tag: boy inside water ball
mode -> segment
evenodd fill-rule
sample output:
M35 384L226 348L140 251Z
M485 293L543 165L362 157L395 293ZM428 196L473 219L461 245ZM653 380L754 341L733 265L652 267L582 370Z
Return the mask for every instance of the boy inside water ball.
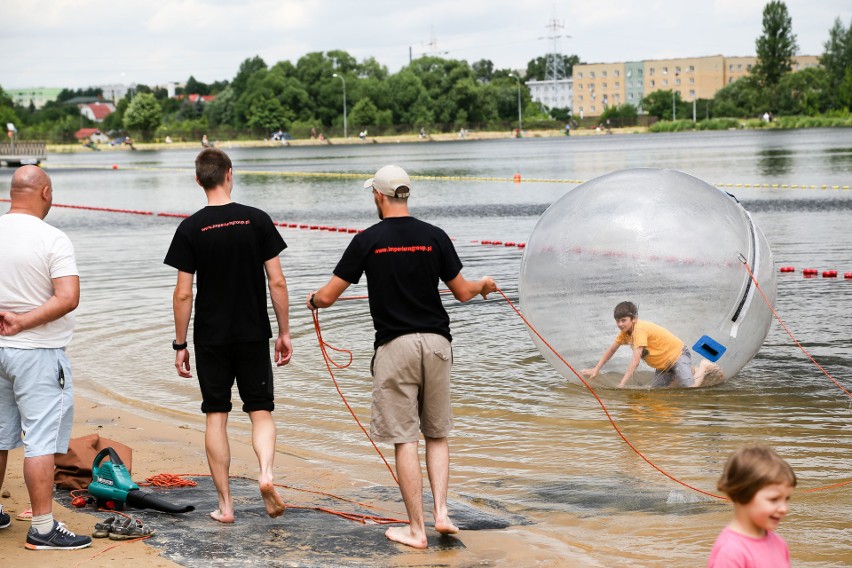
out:
M680 339L660 325L647 321L638 319L638 309L634 303L626 301L620 303L615 307L614 316L619 333L611 346L605 351L597 365L591 369L584 369L580 372L587 378L592 379L598 376L602 368L622 345L629 345L633 351L633 356L618 386L622 389L629 383L642 360L656 370L651 384L651 388L662 388L677 385L687 388L705 386L721 383L725 379L720 367L706 360L702 361L697 367L693 367L690 351Z

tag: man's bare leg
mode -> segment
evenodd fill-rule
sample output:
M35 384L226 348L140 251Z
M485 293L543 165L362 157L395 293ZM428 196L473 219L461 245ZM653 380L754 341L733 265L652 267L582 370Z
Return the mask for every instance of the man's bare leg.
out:
M33 516L40 516L52 513L52 508L54 477L54 454L40 456L24 458L24 478L32 506Z
M229 469L231 457L227 432L228 413L217 412L215 413L207 413L205 437L205 445L209 467L218 496L218 509L210 513L210 517L217 521L224 523L234 523L234 507L229 485Z
M426 465L434 502L433 512L436 531L442 534L455 534L460 530L453 524L448 515L447 500L449 473L449 450L447 438L432 438L426 437Z
M385 535L388 539L414 548L423 549L428 547L423 516L422 489L422 472L419 459L418 446L419 442L395 444L395 456L397 475L399 479L400 490L404 501L409 519L409 526L392 527L387 530Z
M270 412L263 410L248 413L252 423L252 444L259 462L259 487L265 506L267 514L273 518L277 517L283 514L285 510L285 504L275 488L273 471L276 436L276 428Z

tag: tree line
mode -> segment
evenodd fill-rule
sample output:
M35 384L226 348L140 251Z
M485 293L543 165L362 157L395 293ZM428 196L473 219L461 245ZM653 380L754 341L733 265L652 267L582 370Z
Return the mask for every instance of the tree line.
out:
M101 96L99 89L63 90L56 100L39 109L18 106L0 89L0 121L17 124L22 138L72 142L74 132L84 126L97 126L104 131L129 132L144 139L180 138L199 139L202 133L221 139L268 137L273 131L285 131L296 137L307 137L313 132L339 136L344 132L344 95L349 133L367 129L373 135L422 131L455 131L460 129L509 130L517 125L519 96L524 128L560 127L571 118L568 108L549 108L532 100L529 91L511 69L497 69L489 59L474 62L430 56L419 57L394 74L371 57L359 62L344 50L308 53L295 62L280 61L270 66L258 55L243 61L233 79L206 84L189 77L180 94L214 95L212 102L170 98L166 89L137 85L102 124L89 123L68 100L78 96ZM757 64L750 74L724 87L710 100L699 100L694 104L698 121L725 117L755 117L767 112L777 115L831 115L848 117L852 104L852 22L846 27L838 17L830 31L820 59L821 66L793 72L791 63L799 47L785 3L773 0L763 8L763 32L756 40ZM676 91L654 91L641 101L641 112L662 120L692 117L692 103L682 100ZM627 104L608 107L599 120L614 119L617 124L632 123L640 113L640 108ZM545 78L546 56L529 61L524 80ZM562 56L566 74L571 76L573 65L582 63L578 55Z

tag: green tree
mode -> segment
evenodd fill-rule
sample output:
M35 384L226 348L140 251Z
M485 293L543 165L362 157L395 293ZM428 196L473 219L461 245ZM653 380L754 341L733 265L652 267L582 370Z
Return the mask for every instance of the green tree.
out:
M207 84L197 81L192 74L186 82L182 92L187 95L191 94L195 94L206 95L210 94L210 88Z
M851 108L852 93L849 89L848 83L844 86L845 79L852 71L852 21L848 28L844 27L839 16L829 32L829 38L824 45L825 50L820 59L820 63L826 71L830 92L831 107L842 107Z
M242 62L236 75L230 85L233 90L236 97L238 98L242 95L246 88L250 77L256 72L260 70L266 70L267 66L263 59L258 56L246 59Z
M350 124L359 127L374 125L376 124L376 114L378 110L375 104L368 98L361 98L354 106L348 117Z
M753 117L763 113L766 109L761 110L761 90L754 76L745 76L720 89L715 95L711 107L713 117L730 117L734 118L747 117Z
M788 115L817 115L829 109L831 98L828 77L824 68L811 67L795 73L789 73L783 76L777 90L779 96L775 102L774 113Z
M494 73L494 65L492 61L486 59L482 59L472 64L472 68L476 80L480 82L487 83L491 81Z
M660 119L672 120L674 118L687 118L687 107L682 100L679 92L668 90L657 90L646 95L642 100L641 105L645 112ZM672 117L673 107L673 100L676 113L676 116Z
M127 109L124 115L124 125L128 130L133 131L140 132L143 139L149 139L151 135L160 125L162 121L162 112L160 107L153 94L147 93L142 93L134 96Z
M292 119L292 113L285 109L278 99L267 95L263 95L252 100L248 112L248 126L270 132L279 129L288 130Z
M218 94L215 99L206 105L205 112L209 126L213 128L224 126L237 127L235 106L236 98L233 88L229 85Z
M766 87L771 87L778 84L782 76L792 70L793 58L798 48L796 37L792 30L792 20L789 14L785 3L780 0L773 0L764 6L763 15L763 34L756 41L757 62L752 71L752 75L757 78L759 85Z
M434 119L430 109L431 101L426 90L418 76L410 68L405 68L390 76L387 82L388 88L394 95L391 101L391 109L393 113L393 123L398 124L405 124L410 125L415 129L431 125Z
M13 101L0 86L0 129L5 128L6 123L12 123L16 125L16 129L23 125L22 124L15 110Z

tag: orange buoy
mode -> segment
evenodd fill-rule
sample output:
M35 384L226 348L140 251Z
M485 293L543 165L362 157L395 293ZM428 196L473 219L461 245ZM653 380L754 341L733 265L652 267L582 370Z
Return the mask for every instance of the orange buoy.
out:
M516 173L513 177L513 181L517 183L521 182L521 177L520 173Z

